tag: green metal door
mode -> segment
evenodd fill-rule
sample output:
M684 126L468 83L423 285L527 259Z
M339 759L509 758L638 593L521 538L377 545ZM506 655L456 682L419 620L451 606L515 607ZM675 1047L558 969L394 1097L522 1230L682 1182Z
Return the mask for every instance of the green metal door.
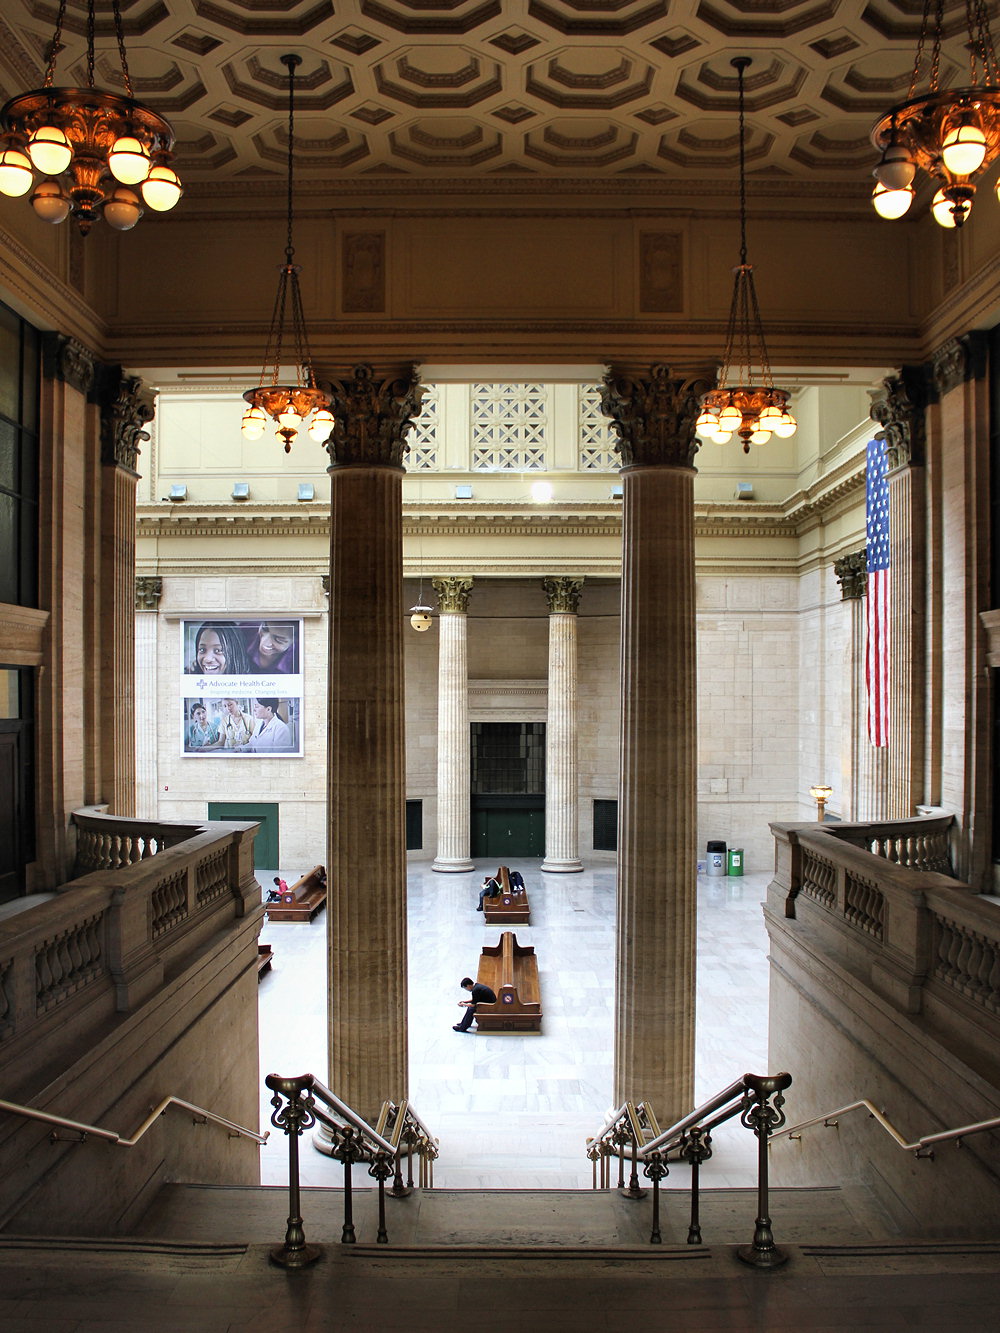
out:
M539 857L545 854L544 808L496 807L473 809L472 822L472 856L503 862L516 857Z
M276 870L282 867L279 858L279 803L245 803L209 802L207 818L211 821L236 822L258 822L260 826L254 842L255 867Z

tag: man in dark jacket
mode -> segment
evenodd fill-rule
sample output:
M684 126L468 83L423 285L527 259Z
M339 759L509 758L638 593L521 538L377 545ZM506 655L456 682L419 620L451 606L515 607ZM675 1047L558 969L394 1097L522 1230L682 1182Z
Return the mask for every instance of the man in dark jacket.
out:
M495 1003L497 997L491 988L482 983L474 982L470 977L464 977L460 984L463 989L471 992L471 999L459 1002L466 1011L460 1023L452 1026L455 1031L467 1032L471 1026L475 1013L477 1005L481 1003L486 1004Z

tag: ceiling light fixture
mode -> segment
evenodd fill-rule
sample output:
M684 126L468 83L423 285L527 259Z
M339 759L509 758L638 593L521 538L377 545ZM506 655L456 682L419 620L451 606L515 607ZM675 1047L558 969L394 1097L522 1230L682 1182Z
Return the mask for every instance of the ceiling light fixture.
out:
M310 417L308 432L313 439L322 443L328 439L334 424L329 395L317 386L309 349L299 282L300 267L294 263L293 224L294 77L296 68L303 62L297 54L284 54L280 60L288 69L287 194L287 233L284 264L280 266L278 287L258 386L243 393L243 398L249 405L242 418L242 434L253 441L262 437L269 417L277 423L276 435L284 441L284 450L287 454L299 430ZM290 305L289 319L295 356L296 384L280 384L287 309Z
M931 206L932 215L944 228L960 228L970 213L976 192L975 180L989 169L1000 154L1000 79L985 0L966 0L966 40L970 63L970 86L954 89L940 88L940 63L944 18L944 0L924 0L922 21L907 100L890 108L873 126L871 140L882 156L873 173L877 181L871 199L880 216L896 220L908 211L915 193L913 183L918 167L924 170L939 187ZM930 50L927 92L915 95L922 73L929 39Z
M112 0L112 13L119 51L124 96L95 89L95 0L87 0L87 88L54 87L56 58L63 49L62 35L68 0L60 0L54 33L51 40L43 89L14 96L0 110L0 193L16 198L28 193L35 212L43 220L57 225L72 214L84 236L101 216L113 228L124 232L135 226L146 207L163 213L174 206L182 194L180 181L171 164L174 138L168 121L135 100L128 68L119 0Z
M751 264L747 263L746 218L745 103L744 73L752 60L746 56L734 58L730 63L737 70L739 103L740 262L733 270L734 283L724 356L717 387L703 395L701 413L696 424L697 431L719 444L728 443L735 432L743 442L744 452L749 453L749 444L763 445L774 435L789 437L795 433L797 422L787 409L789 392L774 387L763 331ZM763 384L756 386L751 382L755 355Z

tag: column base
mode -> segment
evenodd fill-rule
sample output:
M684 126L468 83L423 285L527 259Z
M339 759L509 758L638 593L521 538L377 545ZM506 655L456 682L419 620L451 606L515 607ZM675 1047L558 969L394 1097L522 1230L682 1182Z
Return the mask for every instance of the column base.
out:
M582 872L584 867L581 861L577 859L555 860L544 859L540 867L541 871L547 873L573 873Z
M435 858L431 866L432 871L444 873L458 873L471 871L476 869L474 862L466 858Z

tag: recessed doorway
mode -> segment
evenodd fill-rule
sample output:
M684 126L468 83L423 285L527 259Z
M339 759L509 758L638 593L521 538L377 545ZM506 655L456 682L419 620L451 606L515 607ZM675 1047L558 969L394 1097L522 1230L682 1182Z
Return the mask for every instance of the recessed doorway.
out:
M254 842L254 853L255 867L275 870L279 868L279 803L209 802L207 818L211 821L236 822L258 822L260 826Z

